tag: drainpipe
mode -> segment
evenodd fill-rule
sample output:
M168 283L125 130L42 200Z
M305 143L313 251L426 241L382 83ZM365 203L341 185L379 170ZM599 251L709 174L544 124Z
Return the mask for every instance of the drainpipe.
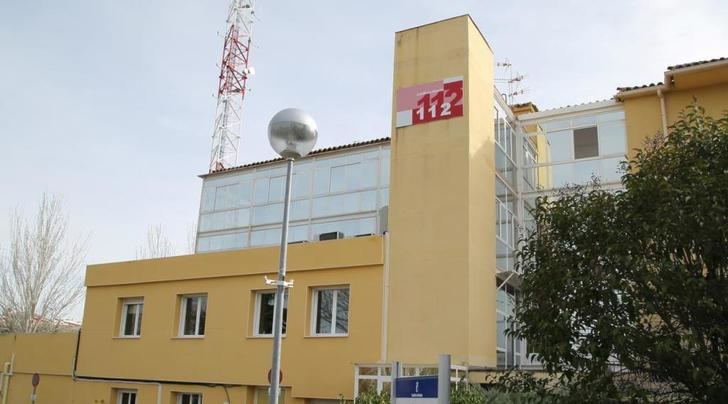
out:
M77 376L77 367L80 344L81 331L80 329L77 333L76 349L73 362L72 373L72 378L73 382L80 381L86 382L109 383L128 384L133 385L157 385L157 397L156 404L162 404L162 384L158 382L133 382L122 380L97 379ZM7 404L4 396L2 404Z
M662 124L662 128L664 136L667 137L668 133L667 121L666 108L665 99L664 95L662 91L662 86L658 86L657 90L657 94L660 101L661 116Z
M11 361L4 363L2 375L2 404L7 404L8 396L9 380L13 373L15 354L14 352L11 357Z
M382 314L382 323L381 344L380 361L384 363L387 359L388 347L388 317L389 295L390 283L389 279L390 271L390 236L388 230L384 234L384 252L383 275L383 291Z

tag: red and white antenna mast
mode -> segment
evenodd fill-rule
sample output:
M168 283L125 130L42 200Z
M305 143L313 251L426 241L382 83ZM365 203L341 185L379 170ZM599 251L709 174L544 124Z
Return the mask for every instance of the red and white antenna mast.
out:
M239 142L239 134L243 101L246 91L247 78L255 73L249 65L249 54L252 43L252 30L254 14L254 0L232 0L229 11L227 22L227 31L225 37L217 95L217 105L209 169L210 172L232 167L236 165Z

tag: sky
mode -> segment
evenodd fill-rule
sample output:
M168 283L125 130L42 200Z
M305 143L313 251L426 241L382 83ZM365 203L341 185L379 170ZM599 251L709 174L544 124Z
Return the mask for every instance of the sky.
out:
M27 1L0 0L0 249L8 247L10 213L16 209L27 215L33 214L44 191L62 197L73 237L88 237L87 264L134 259L150 225L161 225L180 253L184 252L187 236L197 216L202 174L207 170L213 126L218 69L229 0ZM319 124L319 148L390 135L393 43L396 31L463 14L470 14L492 47L497 61L509 60L515 72L525 75L525 93L516 102L532 101L544 109L610 98L618 87L661 81L666 66L728 55L728 3L722 0L660 1L495 1L485 0L413 1L257 1L251 63L256 71L245 99L239 163L275 157L265 137L268 120L279 110L291 106L307 110Z

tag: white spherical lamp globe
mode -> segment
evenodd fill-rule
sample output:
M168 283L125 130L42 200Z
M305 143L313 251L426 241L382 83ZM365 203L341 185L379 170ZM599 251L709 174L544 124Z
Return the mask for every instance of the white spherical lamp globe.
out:
M282 157L288 159L297 159L305 156L312 150L316 143L318 135L318 131L316 123L312 117L302 110L294 108L287 108L275 114L272 118L268 126L268 133L269 141L273 149Z

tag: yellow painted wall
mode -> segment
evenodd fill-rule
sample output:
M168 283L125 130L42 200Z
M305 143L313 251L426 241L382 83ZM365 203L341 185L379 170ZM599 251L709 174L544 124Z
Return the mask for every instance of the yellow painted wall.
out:
M713 117L719 117L728 110L728 70L719 70L720 74L715 71L707 71L702 73L708 79L718 81L714 83L699 79L700 73L691 74L688 83L701 84L697 87L691 87L686 84L664 91L667 125L669 126L679 119L680 112L691 104L695 98L698 104L706 110L706 114ZM646 139L662 131L662 123L660 101L655 91L635 96L627 96L623 98L625 114L627 135L627 144L630 158L634 156L634 149L643 147Z
M252 249L104 265L89 267L87 278L88 287L78 367L78 375L177 381L197 381L249 385L267 385L266 375L270 365L272 338L253 337L254 290L265 290L263 275L274 278L277 265L278 248ZM381 237L374 236L290 246L288 278L295 280L295 286L289 290L288 321L282 348L283 385L291 387L291 397L338 398L339 393L350 399L353 394L354 362L374 362L379 359L381 330L383 245ZM347 337L311 337L310 320L312 287L350 285L349 332ZM178 338L179 294L208 293L205 337L200 339ZM122 298L144 296L144 311L141 337L137 339L117 338Z
M469 363L477 365L495 365L495 268L494 203L493 64L492 53L469 16L462 16L396 33L395 39L393 125L389 222L391 249L387 359L414 363L433 363L441 353L453 354L453 363ZM396 89L448 78L464 75L464 116L401 128L395 128Z

